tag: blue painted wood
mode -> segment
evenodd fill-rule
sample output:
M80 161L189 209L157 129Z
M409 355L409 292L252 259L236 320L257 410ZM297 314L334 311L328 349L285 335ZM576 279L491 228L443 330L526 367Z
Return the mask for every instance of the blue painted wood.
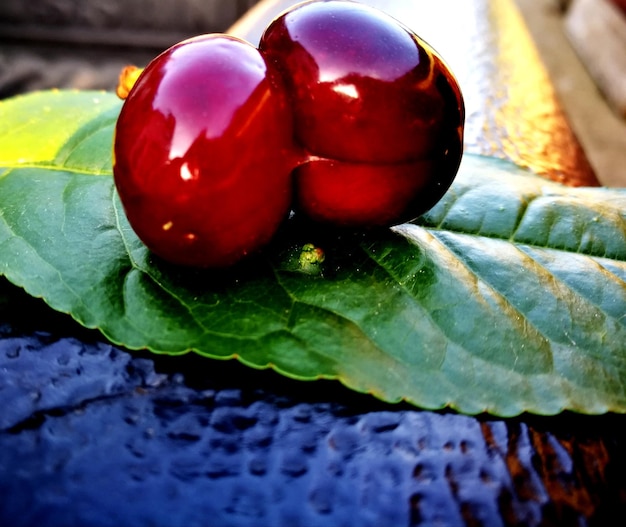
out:
M164 357L125 351L102 340L99 334L82 329L5 282L0 282L0 394L4 403L0 408L0 525L11 527L120 526L259 526L564 525L609 525L607 518L624 512L626 430L623 416L584 416L568 414L547 418L527 416L507 420L419 410L405 405L387 405L325 381L303 383L283 378L271 372L253 371L233 362L208 361L196 356Z

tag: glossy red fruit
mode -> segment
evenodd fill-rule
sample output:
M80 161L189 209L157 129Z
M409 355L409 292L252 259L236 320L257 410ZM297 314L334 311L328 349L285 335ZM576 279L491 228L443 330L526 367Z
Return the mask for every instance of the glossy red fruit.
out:
M182 42L167 50L148 65L128 95L117 123L114 150L114 176L117 189L129 221L139 238L155 253L173 263L203 267L226 267L268 243L289 211L291 198L291 172L295 163L291 112L280 82L268 68L258 50L243 41L225 35L208 35Z
M265 31L259 47L271 66L280 72L286 85L294 115L296 141L309 153L310 160L295 172L295 209L317 221L353 227L390 225L417 217L440 199L455 177L461 159L464 118L463 99L457 82L438 54L415 34L384 13L359 3L341 0L302 3L276 19Z

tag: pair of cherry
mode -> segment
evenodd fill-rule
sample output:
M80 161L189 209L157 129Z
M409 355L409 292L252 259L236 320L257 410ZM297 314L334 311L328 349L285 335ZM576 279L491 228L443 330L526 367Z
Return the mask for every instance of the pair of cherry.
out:
M177 44L154 59L141 74L126 99L117 122L114 149L114 178L127 218L138 236L153 252L173 263L203 267L224 267L267 245L291 210L314 221L339 227L358 228L392 225L415 218L440 200L456 175L461 158L464 117L463 98L454 76L431 47L394 19L368 6L347 0L306 1L281 15L268 26L257 48L232 36L217 34L200 36Z

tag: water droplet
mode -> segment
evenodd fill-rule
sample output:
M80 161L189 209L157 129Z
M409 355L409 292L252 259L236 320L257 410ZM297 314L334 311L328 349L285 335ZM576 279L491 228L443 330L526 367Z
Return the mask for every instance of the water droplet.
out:
M149 427L144 431L143 435L146 439L150 439L154 437L155 437L156 433L154 429L154 428Z
M185 459L183 460L177 460L173 461L169 471L172 476L182 481L192 481L203 475L199 464L196 459Z
M330 485L314 489L309 497L309 501L314 510L321 514L331 514L333 507L332 501L334 490Z
M293 410L294 413L293 418L296 422L306 423L310 421L312 416L311 408L306 405L299 405L301 406L296 406Z
M124 420L127 424L131 425L135 425L140 420L140 416L138 412L134 411L130 411L124 418Z
M205 474L209 477L214 479L237 476L241 471L240 458L237 456L230 456L228 457L218 457L209 460L205 472Z
M423 463L418 463L415 468L413 472L413 477L421 483L431 483L435 480L436 476L435 475L436 473L431 466Z
M299 452L295 453L291 453L286 455L281 466L281 471L282 473L292 477L299 477L303 475L307 472L308 468L306 462L303 458L303 455Z
M225 509L227 513L251 519L257 522L266 515L265 505L268 499L260 491L244 488L234 493L230 502ZM239 525L242 522L232 522Z
M146 456L145 444L143 441L137 438L134 438L125 445L126 447L132 455L138 458L142 458Z
M127 466L127 471L131 478L135 481L141 482L146 480L151 473L149 466L146 465L146 464L134 463Z
M57 358L57 363L61 366L66 366L70 361L70 356L67 354L63 354Z
M5 354L7 358L12 359L18 358L21 350L21 346L17 345L11 345L6 349Z
M216 405L223 406L239 406L242 401L242 394L241 390L237 389L223 389L218 392L215 397L215 401Z
M266 474L267 470L267 463L265 459L259 458L254 458L249 461L248 467L251 474L259 476Z
M171 379L171 383L178 385L183 385L185 381L185 376L181 373L174 373Z

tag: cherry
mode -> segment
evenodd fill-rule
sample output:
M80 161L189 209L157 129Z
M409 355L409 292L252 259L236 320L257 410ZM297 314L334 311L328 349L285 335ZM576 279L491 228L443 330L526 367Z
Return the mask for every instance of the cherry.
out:
M127 96L117 123L114 145L114 180L126 214L137 235L153 252L173 263L205 267L229 266L268 243L292 207L300 216L335 226L363 228L392 225L415 218L439 200L455 177L462 153L464 106L458 83L437 53L426 43L394 19L368 6L347 0L326 0L301 3L271 22L263 35L258 49L237 38L225 35L207 35L181 42L158 56L143 71L129 70L123 72L119 96Z
M417 217L440 199L455 177L461 159L464 116L463 99L457 82L438 54L425 42L390 16L365 5L343 0L326 0L300 4L276 19L263 34L259 48L272 66L279 71L286 85L294 115L296 141L309 153L309 160L298 168L294 174L295 190L294 206L297 211L317 221L352 227L390 225Z
M154 253L173 263L203 267L221 267L230 265L267 243L289 212L291 197L291 175L297 150L293 145L292 117L280 79L269 69L257 49L244 41L225 35L207 35L179 43L155 58L141 74L126 98L117 123L114 150L114 180L129 222L139 237Z

